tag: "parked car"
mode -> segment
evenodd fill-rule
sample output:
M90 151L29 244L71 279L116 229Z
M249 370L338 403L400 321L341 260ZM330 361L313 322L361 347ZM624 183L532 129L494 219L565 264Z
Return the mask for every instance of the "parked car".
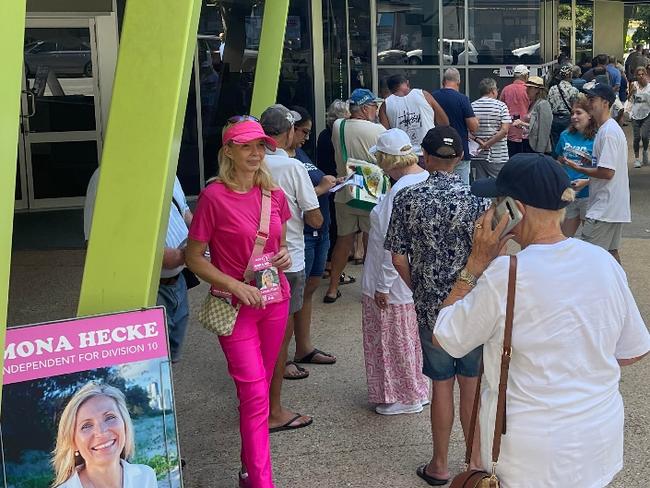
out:
M73 76L77 75L91 77L92 73L91 46L87 41L75 38L62 39L64 40L49 41L41 40L25 45L24 55L26 70L28 76L35 76L39 66L46 66L55 71L57 75L62 75Z

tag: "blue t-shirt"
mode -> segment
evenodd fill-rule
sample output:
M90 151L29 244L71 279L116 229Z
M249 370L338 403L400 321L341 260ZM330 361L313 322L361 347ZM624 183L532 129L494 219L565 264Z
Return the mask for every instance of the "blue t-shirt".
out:
M463 142L463 147L464 153L463 160L468 160L471 158L468 145L468 132L465 119L470 118L475 116L469 98L465 95L453 89L447 88L442 88L432 94L434 98L440 105L448 116L450 122L450 126L454 128L459 134Z
M304 226L304 234L313 235L321 235L328 232L330 224L329 192L318 197L319 204L321 213L323 217L323 226L319 229L315 229L305 223ZM305 151L301 148L297 148L295 158L302 162L308 171L311 180L314 187L320 184L322 179L325 175L325 173L315 166Z
M622 79L621 72L612 64L610 64L606 66L607 72L609 73L611 82L611 86L621 85L621 77Z
M570 147L586 153L592 155L593 151L594 139L587 139L584 135L579 132L570 132L566 128L561 134L555 149L556 156L563 156L570 160L582 165L584 165L580 156L572 152L566 149ZM564 166L565 170L572 181L576 179L588 179L588 176L578 172L568 166ZM580 191L576 196L578 198L584 198L589 196L589 187L587 186Z

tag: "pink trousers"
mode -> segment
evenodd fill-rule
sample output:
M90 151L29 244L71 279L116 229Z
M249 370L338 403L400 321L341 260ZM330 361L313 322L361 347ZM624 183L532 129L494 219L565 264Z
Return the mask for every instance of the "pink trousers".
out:
M218 337L227 360L229 372L235 383L239 401L240 423L240 432L242 444L241 458L248 471L248 486L256 488L274 488L272 472L268 421L269 413L269 389L279 351L284 337L288 313L289 300L283 302L269 305L264 310L258 310L245 306L241 307L232 335Z

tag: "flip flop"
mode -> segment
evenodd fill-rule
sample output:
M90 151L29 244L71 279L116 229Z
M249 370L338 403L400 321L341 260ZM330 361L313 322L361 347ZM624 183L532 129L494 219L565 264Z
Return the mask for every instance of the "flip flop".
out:
M416 474L431 486L441 486L445 485L449 482L449 478L445 479L441 479L427 474L426 471L428 464L420 465L416 470Z
M339 280L339 285L343 285L355 283L357 279L352 276L348 275L345 274L347 273L341 273Z
M336 358L332 355L315 348L312 352L308 354L301 359L294 358L294 363L308 364L312 364L327 365L336 363ZM314 361L314 359L318 354L333 359L332 361Z
M313 423L313 418L309 418L307 422L296 425L290 425L294 422L304 416L298 413L293 417L289 421L282 425L277 427L269 428L269 432L272 433L280 432L290 430L294 430L306 427Z
M336 297L332 297L328 295L325 295L323 299L323 302L326 303L333 303L335 302L342 296L340 291L338 289L337 292Z
M286 361L285 366L293 365L299 373L295 375L289 375L285 373L283 376L284 379L289 380L298 380L307 378L310 372L303 368L293 361Z

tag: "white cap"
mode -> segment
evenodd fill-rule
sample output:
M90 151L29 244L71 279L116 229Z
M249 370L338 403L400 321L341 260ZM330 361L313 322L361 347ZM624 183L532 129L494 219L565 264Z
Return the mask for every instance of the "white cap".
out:
M369 149L370 154L374 154L378 151L389 155L402 156L413 153L413 146L409 137L404 131L398 128L393 128L384 132L378 137L377 144Z
M513 72L516 75L529 74L530 72L527 66L522 64L515 66Z

